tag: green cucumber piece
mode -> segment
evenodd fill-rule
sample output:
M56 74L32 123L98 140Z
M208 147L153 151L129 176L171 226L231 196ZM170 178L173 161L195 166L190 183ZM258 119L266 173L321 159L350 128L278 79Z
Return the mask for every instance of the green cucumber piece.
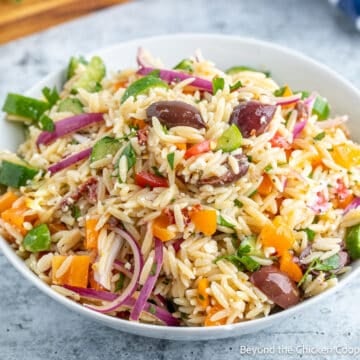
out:
M350 227L347 231L347 233L345 239L346 247L349 253L350 257L354 260L355 260L360 258L360 224Z
M37 121L44 112L49 109L50 106L48 102L42 101L36 99L13 93L8 93L7 97L3 106L2 110L10 115L20 116L22 118L29 120Z
M93 147L91 155L90 162L94 162L101 159L105 158L108 154L114 156L119 149L121 145L120 141L114 138L107 136L95 143L94 147Z
M58 111L61 112L70 112L74 114L80 114L84 112L83 109L83 105L78 98L66 98L59 103L58 107Z
M77 81L73 84L72 93L77 93L78 89L80 88L84 89L89 92L95 92L100 90L101 88L100 82L104 77L106 73L105 65L99 56L94 56L86 66L86 70L82 73Z

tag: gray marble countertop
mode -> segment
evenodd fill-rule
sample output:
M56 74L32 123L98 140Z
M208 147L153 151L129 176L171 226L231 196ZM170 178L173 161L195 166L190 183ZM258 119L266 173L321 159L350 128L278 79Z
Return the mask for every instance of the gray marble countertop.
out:
M85 53L100 47L137 37L178 32L207 32L243 35L271 41L297 49L329 66L360 87L360 33L355 31L351 23L343 17L324 0L246 0L184 0L180 1L162 0L136 1L111 8L0 47L0 104L8 91L23 92L46 74L63 66L71 55ZM0 254L0 360L41 359L58 360L129 359L243 359L244 348L258 350L264 347L280 346L292 349L300 347L297 354L288 355L276 353L267 355L259 354L247 357L254 359L302 358L311 359L354 359L360 356L329 354L319 356L310 353L333 346L348 348L360 346L360 313L359 309L360 289L360 279L354 281L339 292L313 308L265 331L237 338L207 342L175 342L136 337L107 328L66 309L41 293L12 268L4 256Z

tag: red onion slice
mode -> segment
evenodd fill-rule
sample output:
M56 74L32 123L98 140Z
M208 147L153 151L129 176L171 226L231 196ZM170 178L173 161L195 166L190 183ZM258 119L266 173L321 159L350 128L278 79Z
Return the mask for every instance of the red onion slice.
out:
M298 137L305 127L307 123L307 120L302 120L304 121L301 121L295 124L293 131L293 137L294 139Z
M288 105L295 104L300 100L301 100L301 93L285 97L277 98L276 99L276 105Z
M136 241L130 234L123 230L119 229L114 229L115 232L120 235L123 239L127 241L132 250L134 259L134 270L130 282L128 286L122 293L122 294L108 304L98 306L94 305L84 305L94 310L99 312L104 313L110 312L115 310L119 307L124 304L125 301L131 298L136 289L138 282L139 277L143 266L143 259L140 248Z
M159 239L155 238L155 251L154 262L150 273L145 283L142 288L130 315L130 320L138 321L140 315L144 308L148 299L152 292L156 282L161 270L163 261L163 243Z
M74 164L87 158L91 155L92 149L91 147L73 155L69 156L54 164L50 166L49 166L48 170L51 174L52 175Z
M117 260L115 260L113 264L113 268L117 270L122 273L129 278L132 278L133 274L132 272L125 267L123 263Z
M150 55L144 48L140 47L139 46L136 58L137 64L141 67L154 67L155 65Z
M161 69L157 69L153 67L141 67L137 73L141 75L147 75L154 71L160 71L160 78L168 83L177 82L182 81L188 79L193 79L190 86L196 87L201 90L207 91L212 94L213 92L213 87L212 82L198 77L186 74L182 72L171 70Z
M80 114L55 122L55 129L53 132L49 132L45 131L40 134L36 142L38 146L42 144L47 145L61 137L96 123L101 122L104 120L102 113L83 113L85 114Z
M93 289L74 287L75 286L64 285L63 287L79 295L84 298L99 300L104 301L114 301L117 297L117 295L113 293L105 291L98 291ZM173 315L164 308L147 302L145 305L144 310L146 312L150 315L154 316L165 324L169 326L179 326L179 322L178 319L174 318ZM123 302L122 306L130 308L134 306L136 300L134 298L130 298Z
M355 209L360 206L360 197L355 197L350 204L346 207L344 211L344 215L345 215L351 210Z

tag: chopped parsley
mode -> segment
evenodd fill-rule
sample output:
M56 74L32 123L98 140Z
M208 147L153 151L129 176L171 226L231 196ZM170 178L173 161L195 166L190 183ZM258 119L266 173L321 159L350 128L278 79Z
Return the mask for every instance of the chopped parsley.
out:
M229 222L221 215L219 215L217 219L217 224L221 226L227 227L232 229L236 226L235 225Z
M267 165L264 169L264 170L266 173L270 172L273 168L271 164Z
M154 262L151 268L150 274L151 276L155 276L156 274L157 268L157 264L158 263Z
M121 290L122 290L122 289L124 285L125 275L122 273L119 274L119 279L117 281L115 285L115 292L117 292Z
M216 94L218 90L223 90L224 88L225 82L223 78L219 77L215 77L212 81L213 89L213 94Z
M315 271L329 271L338 269L340 265L340 257L338 254L334 254L334 255L325 260L322 261L318 258L314 259L310 264L307 269L300 281L299 280L298 287L299 287L305 282L310 272Z
M242 81L237 81L236 83L230 86L230 90L231 92L236 90L243 86L241 82Z
M318 141L323 139L326 135L326 133L324 132L320 132L322 133L317 134L313 139Z
M170 152L167 156L167 160L172 171L173 169L174 171L174 160L175 154L173 151L171 154Z
M247 244L239 247L234 254L225 255L221 256L215 259L214 263L216 263L221 260L226 260L230 262L236 266L240 271L246 270L252 272L257 270L260 268L260 264L252 258L252 257L248 255L251 251L251 245Z
M239 208L242 208L244 205L240 200L236 199L234 201L234 205Z
M302 230L307 234L307 237L309 241L313 241L315 237L316 234L315 231L314 231L309 228L306 228Z

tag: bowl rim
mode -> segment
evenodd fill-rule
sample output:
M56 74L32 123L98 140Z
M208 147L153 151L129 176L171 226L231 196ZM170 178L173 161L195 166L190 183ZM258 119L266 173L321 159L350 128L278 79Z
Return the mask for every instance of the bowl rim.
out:
M72 310L111 327L134 334L152 337L177 339L181 340L191 335L190 340L202 340L212 338L222 338L240 335L243 329L245 334L252 331L245 331L254 327L254 331L268 326L276 320L280 321L298 313L302 310L322 300L340 290L360 273L360 266L352 270L341 279L337 285L288 309L267 316L233 324L210 327L174 327L134 322L114 317L94 311L58 293L40 279L14 251L4 238L0 236L0 250L10 262L23 276L44 293L59 303ZM180 40L192 39L217 41L230 40L245 44L254 45L283 53L285 56L290 55L303 61L327 74L351 90L360 100L360 91L346 79L327 66L296 50L280 45L250 37L212 33L173 33L175 34L159 35L131 39L100 48L98 50L89 52L86 57L111 51L119 46L125 46L140 45L145 42L167 40ZM50 73L44 77L24 93L30 94L36 91L35 89L46 84L55 76L63 72L65 68L61 68ZM167 336L158 335L166 330Z

